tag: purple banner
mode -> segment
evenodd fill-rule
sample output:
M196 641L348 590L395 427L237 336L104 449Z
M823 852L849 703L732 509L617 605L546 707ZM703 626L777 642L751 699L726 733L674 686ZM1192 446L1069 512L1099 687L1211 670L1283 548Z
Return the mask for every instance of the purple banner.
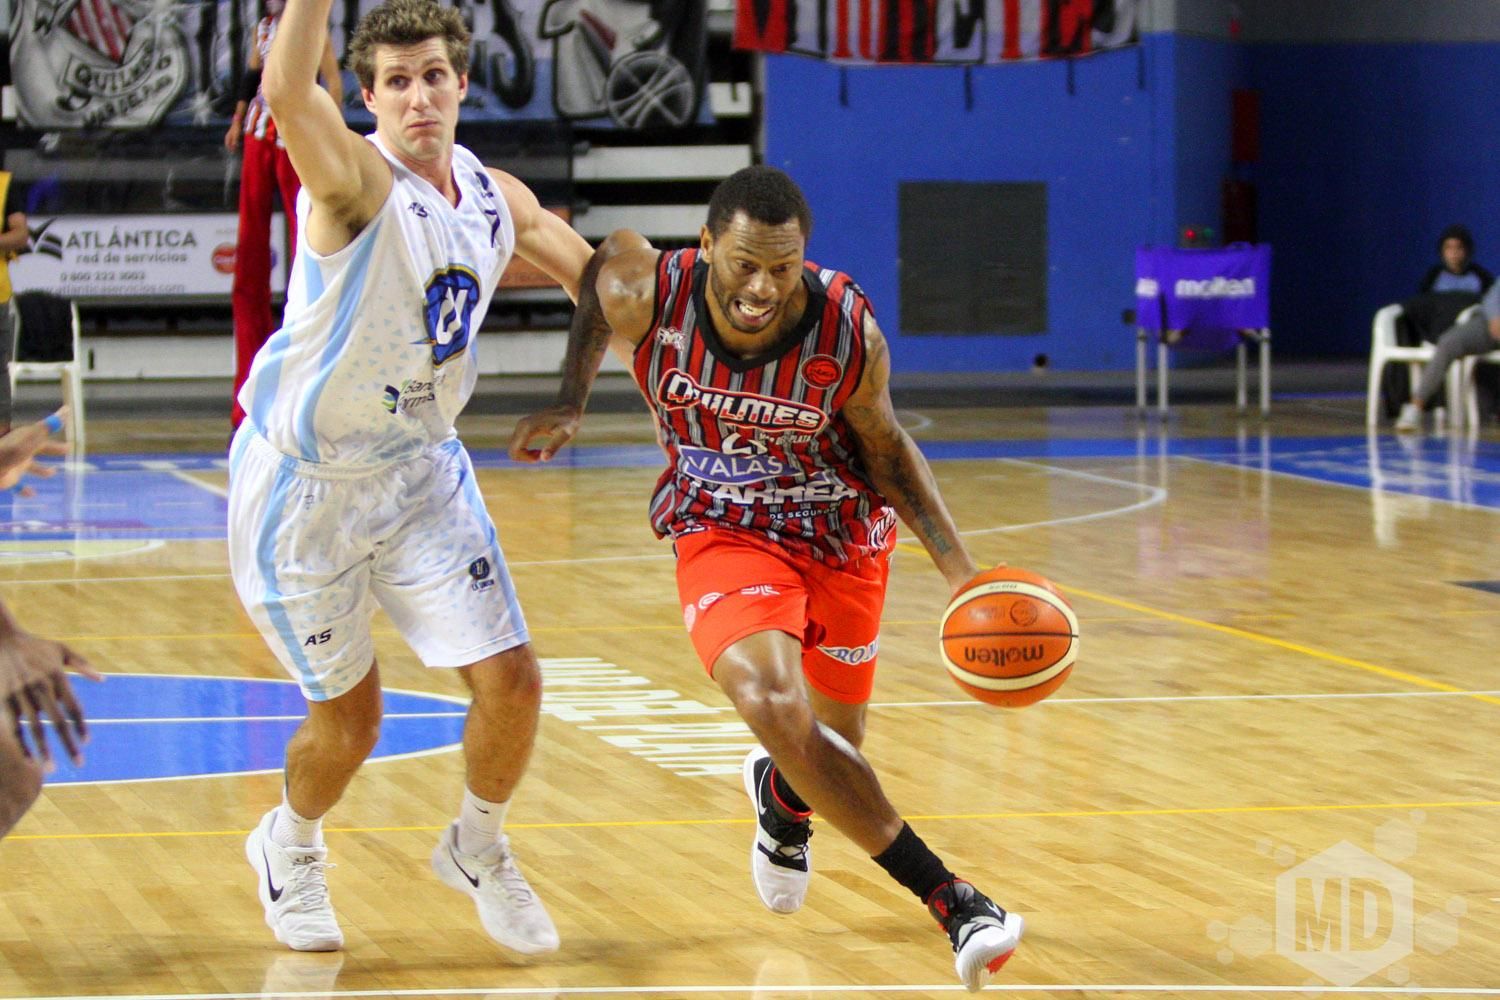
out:
M1136 252L1137 326L1154 331L1171 330L1233 333L1247 329L1259 330L1269 327L1269 286L1271 251L1270 244L1238 244L1218 249L1186 249L1143 247Z

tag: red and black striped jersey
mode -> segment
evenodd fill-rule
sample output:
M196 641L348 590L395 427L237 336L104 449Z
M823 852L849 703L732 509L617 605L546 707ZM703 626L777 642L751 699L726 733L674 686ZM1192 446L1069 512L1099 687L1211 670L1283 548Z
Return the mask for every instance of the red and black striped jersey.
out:
M677 536L711 524L760 533L792 550L832 565L842 565L882 550L895 526L895 515L865 475L855 441L841 410L860 382L865 359L864 322L871 305L850 276L808 263L803 275L808 300L799 324L764 354L747 361L728 352L716 333L705 300L708 269L695 248L661 254L658 265L653 326L634 351L634 376L656 416L659 440L670 463L659 480L650 505L650 522L658 536Z

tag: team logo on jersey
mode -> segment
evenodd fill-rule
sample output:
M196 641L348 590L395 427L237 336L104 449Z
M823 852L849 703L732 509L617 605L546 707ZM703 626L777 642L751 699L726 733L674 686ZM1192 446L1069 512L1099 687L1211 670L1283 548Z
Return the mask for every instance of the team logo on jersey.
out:
M397 411L400 399L400 391L396 387L389 385L385 385L382 403L387 411L393 414Z
M434 273L427 283L425 295L426 318L429 335L427 340L417 342L431 345L434 366L438 367L464 352L470 341L472 316L480 295L479 278L468 268L455 265Z
M656 333L656 339L660 344L680 350L685 340L685 333L680 329L669 326L661 326Z
M656 401L668 410L677 410L697 406L713 414L725 423L743 428L774 431L794 428L814 432L822 429L826 422L826 417L822 410L802 403L754 394L703 387L691 375L673 367L664 374L657 387Z
M826 389L836 384L843 374L843 367L834 357L827 355L815 355L805 360L800 369L800 375L807 384L817 389Z

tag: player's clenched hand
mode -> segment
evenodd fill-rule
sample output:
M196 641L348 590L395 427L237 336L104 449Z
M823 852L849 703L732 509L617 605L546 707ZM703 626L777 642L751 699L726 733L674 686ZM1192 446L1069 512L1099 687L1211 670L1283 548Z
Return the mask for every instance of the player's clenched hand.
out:
M18 627L6 617L0 625L0 700L0 713L25 753L46 763L51 762L51 751L45 736L45 723L48 719L75 764L82 763L81 749L88 735L83 713L66 675L67 670L75 671L95 680L103 679L87 660L61 643L36 636Z
M511 438L508 451L511 460L531 463L548 461L575 436L581 421L581 413L574 407L554 406L523 418L519 421ZM532 447L539 439L542 443L540 448Z

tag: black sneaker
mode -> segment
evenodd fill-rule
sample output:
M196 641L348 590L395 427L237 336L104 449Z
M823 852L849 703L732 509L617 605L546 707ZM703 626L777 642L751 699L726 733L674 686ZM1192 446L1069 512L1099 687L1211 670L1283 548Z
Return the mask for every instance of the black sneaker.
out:
M955 969L966 988L972 992L981 990L994 972L998 971L1010 957L1019 943L1025 923L1019 915L1007 912L965 881L956 879L940 886L928 899L928 910L948 934L955 954Z
M809 841L813 831L810 819L786 820L774 808L770 783L771 759L763 748L757 747L746 758L743 768L745 790L757 812L756 836L752 844L751 873L760 899L767 908L776 913L793 913L803 905L810 879L811 861Z

